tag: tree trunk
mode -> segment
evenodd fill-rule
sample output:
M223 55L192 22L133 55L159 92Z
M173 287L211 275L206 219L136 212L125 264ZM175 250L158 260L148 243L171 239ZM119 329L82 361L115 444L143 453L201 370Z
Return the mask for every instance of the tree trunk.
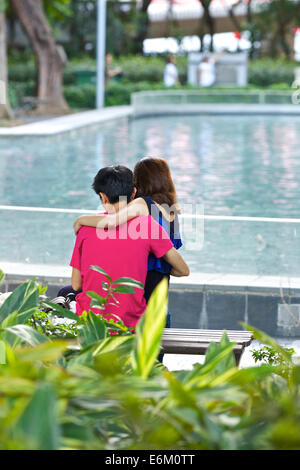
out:
M215 21L213 17L211 16L210 12L210 8L211 0L199 0L204 10L203 15L203 19L208 29L210 36L210 45L209 49L212 53L213 49L213 39L215 32Z
M240 5L241 1L242 0L240 0L236 3L231 5L228 9L228 14L232 21L234 27L236 31L240 32L241 30L241 25L237 18L236 18L235 14L235 10L236 6Z
M139 19L137 29L135 34L134 41L135 46L133 52L133 53L140 54L138 53L143 54L143 43L147 36L148 29L149 25L149 19L147 11L150 4L152 0L143 0L141 8L138 14Z
M10 0L22 25L32 45L36 58L38 70L38 84L37 88L38 96L38 107L36 112L42 114L61 114L66 113L69 109L63 96L63 73L66 61L66 57L63 48L57 45L45 15L43 8L42 0Z
M8 83L7 74L7 62L6 39L6 29L5 16L4 12L0 8L0 119L12 119L12 112L9 104L7 92L7 81ZM2 7L1 2L0 7Z

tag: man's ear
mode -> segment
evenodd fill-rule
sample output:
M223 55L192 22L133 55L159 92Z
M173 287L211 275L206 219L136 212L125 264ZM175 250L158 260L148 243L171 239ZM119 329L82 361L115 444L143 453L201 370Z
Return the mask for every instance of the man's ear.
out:
M103 205L106 204L110 203L109 202L108 198L107 198L106 194L105 194L101 192L99 194L101 201Z
M135 187L134 186L133 192L131 198L131 200L132 202L135 198L137 192L137 188Z

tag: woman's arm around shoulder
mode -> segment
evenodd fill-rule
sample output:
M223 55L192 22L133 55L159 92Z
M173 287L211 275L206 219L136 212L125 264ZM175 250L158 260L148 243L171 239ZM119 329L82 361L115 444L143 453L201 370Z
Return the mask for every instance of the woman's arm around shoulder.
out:
M79 230L82 226L88 226L102 229L107 228L112 228L123 224L136 217L141 216L145 216L149 215L148 207L145 201L141 198L137 198L129 203L128 205L119 211L113 214L95 215L84 215L77 218L73 225L75 234L77 234Z

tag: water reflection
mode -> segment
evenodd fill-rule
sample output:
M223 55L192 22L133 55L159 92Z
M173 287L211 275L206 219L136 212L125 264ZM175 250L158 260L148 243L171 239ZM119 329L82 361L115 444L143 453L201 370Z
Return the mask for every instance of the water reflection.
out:
M0 138L0 191L2 204L94 208L95 198L90 189L92 178L101 166L119 163L133 167L137 160L144 156L155 155L165 157L170 164L181 205L204 199L206 213L258 216L294 216L299 213L300 199L299 170L300 164L298 138L300 127L300 119L295 117L249 117L243 116L229 117L200 116L168 117L141 119L134 121L124 119L120 121L53 137L13 139Z
M139 159L145 156L160 156L166 158L170 165L177 191L180 205L203 202L205 214L277 217L300 217L300 147L297 139L300 134L300 119L296 117L197 116L168 117L140 119L133 121L125 119L115 122L53 137L12 139L0 138L0 199L2 205L17 205L93 209L98 206L98 200L91 188L93 177L104 165L123 164L132 168ZM275 224L259 226L210 222L205 224L205 236L204 245L199 252L184 252L193 271L271 274L287 274L300 275L300 259L296 228ZM2 229L1 242L3 253L0 257L11 255L17 260L26 259L45 262L65 259L60 247L66 251L73 236L71 228L72 216L68 219L68 228L63 217L53 219L48 215L42 218L37 214L32 227L32 217L28 215L23 219L29 233L40 233L40 223L51 219L58 234L57 240L48 240L49 247L43 247L45 239L33 244L30 237L20 243L20 233L14 231L15 218L6 215L0 222ZM7 245L8 241L12 246L11 251Z

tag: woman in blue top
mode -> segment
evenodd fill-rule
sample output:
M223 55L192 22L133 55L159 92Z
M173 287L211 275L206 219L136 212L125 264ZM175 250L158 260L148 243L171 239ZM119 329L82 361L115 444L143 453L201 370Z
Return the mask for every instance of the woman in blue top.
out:
M130 202L126 208L115 214L99 215L88 215L80 216L74 223L75 235L83 225L101 228L111 228L122 224L138 216L147 216L150 214L167 232L176 249L179 249L182 245L179 230L177 198L169 167L165 159L159 158L146 157L139 161L134 168L134 185L137 191L134 200ZM176 276L176 274L169 264L161 258L159 259L150 253L148 260L148 270L145 285L145 292L144 294L147 304L152 293L156 287L164 277L170 278L170 274ZM170 327L170 317L168 313L168 319L167 326Z

